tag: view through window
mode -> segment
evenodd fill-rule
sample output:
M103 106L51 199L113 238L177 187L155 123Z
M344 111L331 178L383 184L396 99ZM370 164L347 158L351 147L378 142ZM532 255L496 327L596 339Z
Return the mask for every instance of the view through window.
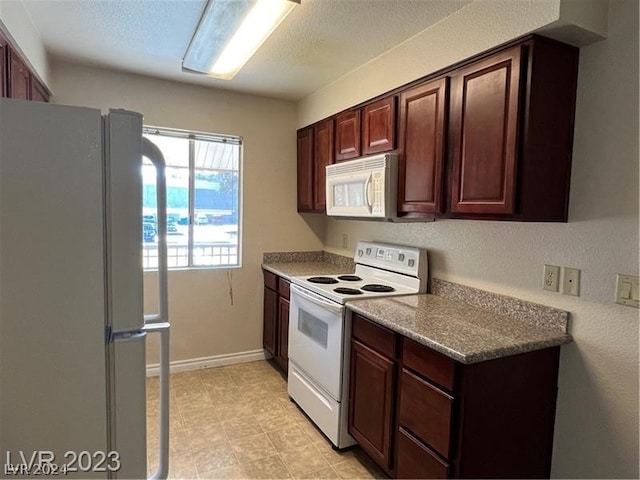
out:
M167 228L168 268L240 266L240 189L241 139L237 137L184 132L145 126L143 135L157 145L165 157L167 186ZM157 230L156 170L146 157L142 166L143 186L143 267L149 269L158 268Z

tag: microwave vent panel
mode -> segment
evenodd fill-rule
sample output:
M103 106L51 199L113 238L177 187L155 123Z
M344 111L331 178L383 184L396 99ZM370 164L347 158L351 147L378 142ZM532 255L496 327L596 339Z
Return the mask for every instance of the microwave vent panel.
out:
M345 162L338 164L326 166L327 176L341 175L360 172L364 171L368 171L373 169L388 168L387 156L379 156L377 157L367 158Z

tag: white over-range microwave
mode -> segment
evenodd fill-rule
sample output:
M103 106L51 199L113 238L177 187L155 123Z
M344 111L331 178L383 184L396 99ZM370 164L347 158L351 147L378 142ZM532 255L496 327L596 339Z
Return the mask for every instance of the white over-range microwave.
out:
M331 165L326 167L326 211L328 216L337 216L380 219L392 219L396 218L397 178L398 161L397 154L388 153L360 158Z

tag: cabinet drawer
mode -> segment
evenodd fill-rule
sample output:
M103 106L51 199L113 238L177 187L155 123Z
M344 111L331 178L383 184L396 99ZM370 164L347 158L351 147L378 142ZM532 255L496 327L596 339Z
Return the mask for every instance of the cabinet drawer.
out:
M400 428L398 434L397 478L405 479L428 478L438 478L443 479L449 477L449 465L414 438L407 432Z
M449 457L452 412L453 408L453 398L404 368L401 375L399 424L431 447L445 458Z
M272 290L277 291L278 289L278 276L269 271L263 270L264 278L264 285Z
M412 369L434 382L449 390L453 390L454 386L456 366L456 362L448 357L404 337L403 342L403 365L408 368Z
M390 358L395 358L395 333L359 315L354 313L352 317L352 337L356 339L380 353L384 354Z
M290 299L290 283L289 281L282 278L278 278L278 292L281 297L283 297L288 300Z

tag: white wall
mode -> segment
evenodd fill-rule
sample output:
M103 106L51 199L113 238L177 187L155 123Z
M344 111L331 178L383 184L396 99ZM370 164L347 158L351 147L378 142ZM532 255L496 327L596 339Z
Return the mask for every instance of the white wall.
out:
M158 126L237 135L244 137L243 177L242 268L232 269L172 271L169 276L170 312L172 325L171 350L172 361L234 353L262 348L262 276L260 268L264 251L321 249L325 230L321 218L311 216L310 225L296 213L295 124L295 109L293 103L232 93L55 61L52 65L52 81L55 93L54 103L110 108L124 108L144 113L146 124ZM145 278L145 299L148 306L154 301L155 275L147 274ZM152 348L148 359L155 364L154 352ZM234 300L231 306L229 291L232 287Z
M608 39L581 49L569 222L565 224L536 224L451 220L428 223L390 224L329 219L325 246L328 250L349 255L358 240L376 240L422 246L429 249L431 274L440 278L565 309L571 312L570 330L575 342L562 348L552 476L558 478L639 478L638 364L639 322L638 310L613 303L616 273L638 274L639 253L638 190L638 2L634 0L615 0L611 2ZM351 102L363 100L361 81L371 69L368 65L364 71L357 71L299 103L299 126L327 115L349 107ZM581 297L577 298L541 291L542 268L545 263L582 269ZM470 43L484 45L487 38L496 38L497 32L477 31L460 36L448 44L449 52L439 50L441 43L435 43L434 58L453 57L472 50ZM364 91L370 96L388 90L387 69L371 75ZM398 86L418 76L413 66L402 72L394 71L390 75ZM379 65L408 65L408 60L382 56L374 62ZM415 51L429 52L434 44L414 44ZM423 58L429 72L431 65L427 55L411 57L416 64ZM349 234L350 248L341 249L343 232ZM327 108L322 99L331 99Z

